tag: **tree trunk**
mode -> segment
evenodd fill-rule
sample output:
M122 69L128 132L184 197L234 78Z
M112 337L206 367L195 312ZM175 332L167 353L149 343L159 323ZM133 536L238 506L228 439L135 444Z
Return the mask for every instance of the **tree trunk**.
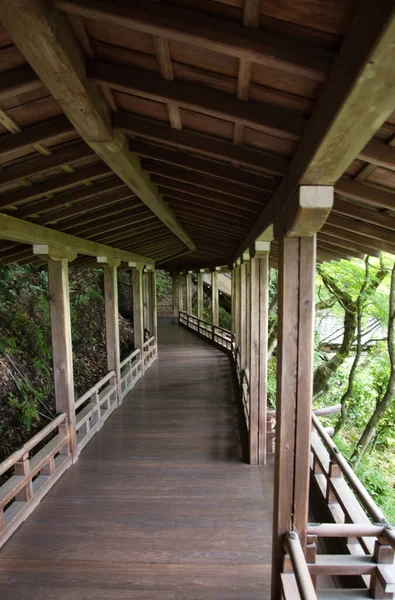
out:
M378 424L393 401L395 397L395 264L392 270L391 281L389 305L388 336L387 342L391 368L390 375L385 393L381 400L377 402L376 407L367 424L352 454L351 461L356 469L359 464L361 459L365 453L375 433Z
M347 416L347 403L353 392L354 388L354 383L358 365L362 354L362 316L365 298L365 294L369 279L369 257L367 256L365 260L365 275L361 290L357 300L357 347L354 360L350 370L348 384L347 388L340 401L341 407L341 413L335 427L335 434L337 434L345 424Z

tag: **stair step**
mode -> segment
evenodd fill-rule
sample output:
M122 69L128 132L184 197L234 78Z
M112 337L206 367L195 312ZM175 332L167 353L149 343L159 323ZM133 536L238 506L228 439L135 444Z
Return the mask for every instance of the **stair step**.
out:
M372 556L368 555L364 556L340 555L317 555L315 563L309 563L308 566L311 575L361 575L370 574L377 568L377 564L374 560Z
M341 589L334 588L328 589L317 590L317 600L339 600L343 599L356 600L365 600L370 598L369 591L362 589Z

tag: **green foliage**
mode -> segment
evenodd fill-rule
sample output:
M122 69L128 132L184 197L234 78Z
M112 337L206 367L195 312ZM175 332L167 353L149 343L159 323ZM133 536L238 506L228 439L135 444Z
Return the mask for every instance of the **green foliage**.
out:
M219 326L230 331L231 329L231 314L224 308L220 306L219 309Z
M156 273L157 295L159 299L172 295L172 278L171 274L166 271L162 270L157 270Z

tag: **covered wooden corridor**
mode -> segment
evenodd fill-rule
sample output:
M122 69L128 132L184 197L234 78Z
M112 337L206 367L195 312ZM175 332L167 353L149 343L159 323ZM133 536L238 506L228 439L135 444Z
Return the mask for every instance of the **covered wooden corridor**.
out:
M159 327L159 358L83 451L78 462L68 470L35 511L3 547L0 563L0 598L10 600L117 600L150 599L258 600L269 598L273 477L273 465L254 467L242 462L238 431L237 394L230 357L190 332L165 320Z

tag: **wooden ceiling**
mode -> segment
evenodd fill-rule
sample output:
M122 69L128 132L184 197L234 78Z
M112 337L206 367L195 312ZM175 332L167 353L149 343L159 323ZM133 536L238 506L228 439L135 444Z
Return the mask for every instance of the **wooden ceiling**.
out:
M265 224L265 209L271 210L299 147L327 89L328 78L359 8L353 0L185 0L130 2L115 0L55 0L47 13L38 0L17 0L0 8L3 25L0 29L0 212L33 223L146 256L169 268L202 267L231 263L254 233ZM373 105L370 117L372 134L335 180L335 206L318 236L318 256L322 260L377 254L382 250L395 253L395 113L388 115L382 124ZM32 262L32 246L0 238L1 264ZM77 262L89 264L92 259L82 256ZM275 264L277 253L274 243L271 261Z

